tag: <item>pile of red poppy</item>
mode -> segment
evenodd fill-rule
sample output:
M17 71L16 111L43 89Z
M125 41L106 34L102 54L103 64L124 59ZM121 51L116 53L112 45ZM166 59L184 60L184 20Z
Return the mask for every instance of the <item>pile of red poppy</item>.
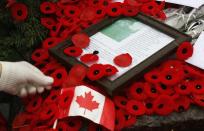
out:
M52 90L36 96L32 96L24 99L25 108L25 112L18 114L14 120L13 127L16 130L30 130L31 128L34 130L52 130L53 125L60 111L57 107L66 107L65 105L69 104L69 98L74 94L70 93L69 96L60 94L60 90L63 88L68 88L82 84L85 77L87 77L91 80L97 80L103 77L114 75L118 70L113 66L105 63L99 64L94 63L90 68L85 67L81 65L74 65L69 72L57 61L49 55L48 49L57 45L68 38L72 37L73 46L70 47L64 50L64 53L73 57L77 57L81 55L83 50L82 49L88 47L90 41L88 36L79 32L98 22L107 16L115 17L120 15L129 16L135 16L138 12L142 12L160 19L165 19L165 15L163 12L164 2L157 3L155 0L125 0L123 4L117 2L113 3L109 0L60 0L56 3L50 2L43 2L40 6L40 10L45 16L41 18L41 24L49 30L49 37L42 42L42 46L34 51L32 55L32 59L37 67L44 73L53 77L54 78L54 82ZM204 106L204 87L202 71L187 64L183 61L192 55L193 49L190 43L184 42L178 49L176 54L179 60L170 60L165 62L160 66L145 74L143 79L134 83L126 90L122 94L118 94L113 97L113 100L116 106L116 117L115 124L117 130L130 126L136 123L136 117L146 114L149 115L155 114L162 115L167 115L174 111L178 111L179 112L187 110L191 104L196 104L200 106ZM82 122L82 118L78 118L66 118L58 121L56 128L59 130L65 130L69 129L74 131L80 129ZM120 54L122 55L114 59L115 63L122 66L128 66L131 62L131 57L127 54ZM97 52L93 52L93 54L86 54L79 59L85 63L90 62L96 62L98 59ZM103 128L90 122L89 126L89 130ZM130 61L126 63L122 63L119 61L123 61L124 57L130 59ZM105 92L94 88L96 90L105 94Z

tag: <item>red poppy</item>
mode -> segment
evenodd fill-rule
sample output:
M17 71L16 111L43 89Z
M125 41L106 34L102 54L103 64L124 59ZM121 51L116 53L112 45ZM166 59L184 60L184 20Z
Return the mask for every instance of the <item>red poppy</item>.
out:
M160 79L163 84L168 85L176 85L177 84L184 79L184 72L180 70L178 71L174 70L171 70L167 71L162 71L161 74L161 78Z
M175 103L174 107L175 111L180 112L186 111L188 108L189 110L190 104L191 103L189 98L186 96L181 96L176 99L174 99L174 103Z
M57 92L56 90L52 90L47 98L45 99L44 104L56 103L58 100L60 93L57 89Z
M50 29L49 35L52 37L57 37L59 33L62 26L62 23L58 23L51 28L53 29Z
M108 15L113 17L120 16L122 13L122 4L119 2L113 2L115 3L111 3L107 6L106 11Z
M78 17L80 14L81 13L79 8L77 6L67 5L64 11L64 14L68 17L73 18L74 17Z
M180 45L179 46L176 53L177 59L184 60L186 60L193 55L193 47L191 43L189 42L184 42Z
M41 106L43 102L42 97L38 96L40 97L35 97L32 99L31 100L28 104L25 109L27 112L32 113L36 112Z
M97 62L99 58L97 54L84 54L84 55L80 57L80 60L84 63L90 63Z
M156 87L153 85L149 83L145 83L144 88L144 90L147 96L151 98L155 98L154 99L158 97L159 96L159 92L158 92Z
M134 7L138 7L142 5L140 4L142 3L138 2L138 0L124 0L124 4L127 5L133 6Z
M161 95L154 101L153 108L156 114L157 113L159 115L166 116L164 115L168 115L173 111L174 105L174 103L171 97L167 95Z
M56 112L57 114L58 109L57 105L54 103L46 105L45 105L42 107L40 112L39 113L39 119L42 120L46 120L50 119L53 115L55 115Z
M101 64L94 64L90 67L89 68L87 73L87 77L91 80L93 81L96 80L100 79L105 76L106 73L105 70L104 66Z
M127 54L122 54L115 57L114 59L114 63L119 66L122 67L126 67L130 66L132 62L132 58L130 54L126 53Z
M125 5L122 10L123 10L122 13L125 17L126 16L130 17L135 16L139 13L139 9L133 6Z
M44 61L41 62L38 62L34 64L34 66L41 70L44 68L46 67L44 66L48 63Z
M157 6L160 11L164 10L166 2L164 1L160 1L162 2L157 2L157 5L159 6Z
M150 3L144 4L141 6L140 11L148 15L153 15L154 14L154 11L156 7L155 4L153 4L151 1ZM154 3L155 3L155 2Z
M127 98L126 98L123 96L114 96L113 100L116 106L122 109L125 109L127 104L127 100L128 102Z
M95 14L96 16L94 17L99 18L103 18L106 14L106 12L105 7L101 6L100 6L96 8L95 9Z
M110 76L115 75L118 71L118 69L116 67L109 64L108 64L104 65L104 66L106 74L106 76Z
M145 101L146 113L144 114L151 115L154 113L153 105L154 103L154 100L150 99L148 99L146 100Z
M73 77L79 80L80 81L81 81L85 78L87 70L87 67L84 66L80 64L76 64L78 65L74 65L69 72L69 76Z
M49 17L45 17L41 18L41 25L42 25L47 28L49 29L53 29L51 28L56 25L56 22L53 18Z
M26 5L22 3L16 3L12 5L11 8L11 14L13 18L17 21L23 21L27 18L28 14L28 9Z
M74 92L71 90L64 92L59 96L59 100L58 103L61 108L66 108L67 110L70 105L72 101L73 95L74 97Z
M83 33L81 33L73 35L71 41L72 39L73 44L77 47L84 48L88 47L90 42L90 39L88 35Z
M26 113L19 113L15 118L12 125L13 128L19 128L23 126L31 124L31 123L34 118L34 116L30 114Z
M115 130L122 130L120 129L124 128L125 124L125 117L123 116L123 112L121 110L117 110L116 112L115 123Z
M51 74L51 77L55 78L54 79L54 81L53 86L55 87L63 85L62 84L66 79L68 75L67 76L67 72L65 68L60 68L56 70Z
M80 16L80 19L83 21L90 21L94 20L94 19L96 16L95 9L92 7L87 7L85 8L84 8Z
M137 0L138 2L143 3L147 3L153 1L151 0Z
M196 80L192 82L190 82L191 84L191 88L193 93L198 94L204 94L204 83L203 79L199 80Z
M33 61L37 62L41 62L47 60L49 58L49 54L48 51L47 51L43 49L38 49L33 52L31 57Z
M201 95L195 94L194 93L193 98L194 103L202 107L204 107L204 95L203 94Z
M164 84L163 83L159 83L155 85L156 89L158 90L160 94L167 95L173 95L171 94L175 93L172 87Z
M80 56L82 54L83 50L79 47L73 46L69 46L71 47L67 47L64 51L65 54L69 56L76 57Z
M52 14L56 12L56 5L54 3L50 2L45 2L41 3L40 7L40 11L45 14Z
M126 109L129 113L135 116L139 116L145 114L145 109L146 111L144 104L142 102L134 100L129 100L127 104Z
M60 39L56 37L50 37L46 39L45 39L42 44L42 45L44 49L48 49L53 47L57 45L58 44L59 44Z
M69 120L66 120L66 124L67 122L69 127L66 129L69 131L79 131L80 130L82 126L82 122L80 118L76 117L72 118L73 117L67 119Z
M103 0L88 0L88 6L97 6L97 7L102 4Z
M174 88L177 93L183 95L189 95L192 91L191 82L183 81L185 82L182 82L175 86Z
M146 95L144 89L144 83L139 82L135 82L137 83L132 84L128 92L128 93L130 97L135 99L138 100L145 100L147 96Z
M62 88L67 88L76 86L81 85L82 85L82 81L72 76L68 76L65 80L62 85Z
M144 75L145 80L148 82L155 84L160 82L160 73L162 73L157 70L155 69L149 72Z

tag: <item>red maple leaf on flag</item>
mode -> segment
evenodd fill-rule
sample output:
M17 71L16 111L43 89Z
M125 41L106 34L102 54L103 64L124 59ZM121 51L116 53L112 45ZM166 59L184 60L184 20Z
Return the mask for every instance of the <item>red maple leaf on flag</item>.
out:
M81 96L77 96L76 102L78 103L81 108L85 108L84 115L85 115L86 110L88 110L92 112L92 110L97 109L99 105L99 103L95 101L93 101L94 96L91 94L91 91L87 93L85 91L85 96L84 98L81 94Z

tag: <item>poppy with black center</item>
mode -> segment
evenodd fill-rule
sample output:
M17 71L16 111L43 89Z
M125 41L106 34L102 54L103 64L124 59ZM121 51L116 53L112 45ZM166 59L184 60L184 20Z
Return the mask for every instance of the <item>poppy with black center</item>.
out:
M115 3L110 3L107 7L106 9L107 15L114 17L119 16L122 14L122 4L119 2L113 2Z
M51 14L55 13L57 8L56 7L55 3L51 2L44 2L42 3L41 3L40 7L40 11L44 14Z
M153 105L153 101L155 101L149 98L145 100L145 104L146 110L145 114L150 115L152 115L154 112Z
M100 79L105 76L106 73L105 70L104 66L101 64L94 64L90 67L89 68L87 73L87 77L91 80L94 81Z
M147 96L145 93L144 88L144 83L140 82L137 82L133 83L130 87L128 91L128 93L131 99L132 98L138 100L145 100Z
M66 8L64 10L65 17L66 16L70 18L74 17L78 17L79 16L81 12L79 8L77 6L70 5L66 6Z
M161 73L161 79L160 79L163 84L172 86L177 84L184 79L184 74L183 70L177 70L179 71L173 70L163 70Z
M68 75L66 69L62 67L63 68L60 68L54 71L51 75L52 78L53 76L54 81L53 86L57 87L55 86L61 86L62 84L66 79Z
M82 122L81 118L77 117L71 117L67 119L66 122L68 126L67 131L79 131L80 130L82 126Z
M11 8L11 16L12 16L14 20L19 21L23 21L27 18L28 14L28 9L26 5L22 3L16 3L12 5Z
M184 95L189 95L192 91L192 87L191 86L192 82L186 81L184 81L174 87L175 91L179 94Z
M95 17L98 19L102 18L107 14L106 11L105 7L103 6L97 6L99 7L95 8Z
M145 83L144 88L144 90L148 98L149 97L154 99L157 98L159 96L159 92L158 92L156 87L153 85L149 83Z
M140 4L142 3L138 2L138 0L124 0L124 5L132 6L132 7L136 8L140 6L142 5Z
M43 102L43 101L42 97L38 96L34 97L32 99L28 104L25 109L26 111L30 113L34 113L34 112L38 111L38 108L39 110L41 106Z
M168 115L173 111L174 103L174 102L170 96L166 95L161 95L154 101L153 108L156 114L157 113L159 115L166 116L164 115Z
M158 70L154 69L155 70L150 71L144 75L144 77L147 82L155 84L160 82L160 72Z
M123 6L122 10L122 14L125 16L126 16L130 17L135 16L139 13L139 8L131 6L130 6L126 5L128 6Z
M67 122L63 121L59 121L56 128L57 130L58 131L67 131L68 126Z
M124 112L123 115L125 118L125 122L124 127L129 127L133 125L137 122L137 120L136 116L131 115L126 112Z
M199 80L196 80L192 82L191 81L191 85L192 89L191 87L193 93L198 94L204 94L204 84L203 79Z
M123 96L114 96L113 100L116 106L122 109L126 109L127 101L128 101L127 98L126 98Z
M183 42L178 48L176 53L177 59L184 60L186 60L193 55L193 45L189 42Z
M146 109L143 103L139 101L133 100L129 100L127 104L126 109L129 113L135 116L140 116L144 114L145 114Z
M43 49L38 49L36 50L32 53L31 58L33 61L39 63L37 62L42 62L48 59L49 58L49 54L47 50Z
M43 48L47 50L50 48L51 48L57 45L60 41L60 39L56 37L49 37L45 39L42 44Z
M71 47L67 47L64 51L65 54L69 56L76 57L80 56L82 54L83 50L79 47L73 46L69 46Z

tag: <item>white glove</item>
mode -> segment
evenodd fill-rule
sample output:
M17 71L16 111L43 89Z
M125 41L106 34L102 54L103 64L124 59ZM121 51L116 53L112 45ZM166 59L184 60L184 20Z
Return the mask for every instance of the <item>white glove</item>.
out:
M53 78L46 76L38 69L32 65L26 62L4 62L0 61L0 63L2 66L2 72L0 78L0 91L3 91L9 93L13 95L17 95L21 97L24 97L30 94L42 93L46 87L46 89L51 89L51 86L53 82Z

